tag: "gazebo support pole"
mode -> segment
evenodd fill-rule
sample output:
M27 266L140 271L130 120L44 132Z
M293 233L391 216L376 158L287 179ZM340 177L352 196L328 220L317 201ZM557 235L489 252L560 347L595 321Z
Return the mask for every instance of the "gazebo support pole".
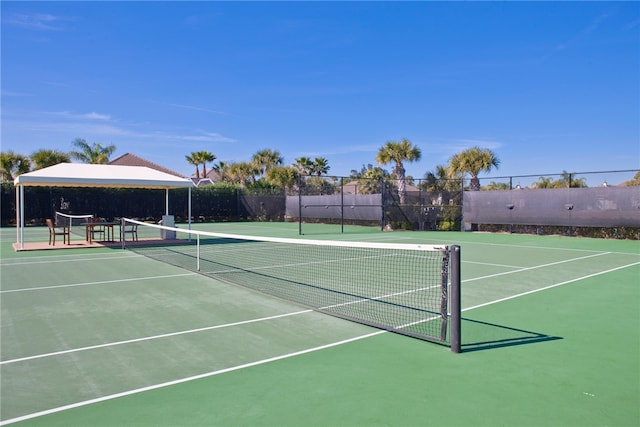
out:
M192 194L191 187L189 187L188 190L188 229L191 230L192 206Z
M20 249L24 249L24 185L17 185L16 188L16 230L17 234L16 237L16 241L19 245Z
M188 230L191 230L192 212L192 194L191 187L189 187L188 190ZM191 234L188 234L188 240L190 243L191 239Z
M166 193L165 198L165 215L169 215L169 190L170 189L166 188L165 193Z

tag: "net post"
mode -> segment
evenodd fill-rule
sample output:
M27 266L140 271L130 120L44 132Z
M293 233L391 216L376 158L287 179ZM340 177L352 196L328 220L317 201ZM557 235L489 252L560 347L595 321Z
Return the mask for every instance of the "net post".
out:
M459 245L452 245L450 252L451 256L450 263L450 267L451 271L450 276L451 283L450 294L451 326L451 351L455 353L461 353L461 256L460 254L461 250Z

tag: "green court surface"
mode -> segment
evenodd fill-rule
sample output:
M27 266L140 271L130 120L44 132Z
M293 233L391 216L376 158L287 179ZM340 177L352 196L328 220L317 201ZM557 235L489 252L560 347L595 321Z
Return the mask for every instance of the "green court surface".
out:
M447 347L387 332L308 310L304 307L229 284L117 248L70 249L51 251L14 252L15 228L0 229L0 304L1 308L0 425L39 426L558 426L640 426L640 242L525 235L443 232L382 232L375 228L330 226L304 225L305 236L298 236L298 224L276 223L194 224L195 229L264 236L361 241L460 245L462 249L462 354L453 354ZM47 228L36 227L25 230L26 241L48 241Z

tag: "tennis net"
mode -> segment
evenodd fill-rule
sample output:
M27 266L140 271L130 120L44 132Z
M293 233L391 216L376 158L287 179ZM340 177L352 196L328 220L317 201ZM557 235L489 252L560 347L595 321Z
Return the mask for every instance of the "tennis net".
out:
M306 306L318 311L387 330L451 346L452 351L460 352L460 250L459 246L394 244L264 237L197 231L146 223L123 218L121 226L136 225L140 236L157 236L135 242L123 241L123 247L145 256L209 276L222 281L242 286ZM159 240L160 235L176 236L170 240Z
M94 216L90 214L78 215L67 214L60 212L55 211L55 225L59 227L69 227L71 233L76 235L86 237L86 223Z

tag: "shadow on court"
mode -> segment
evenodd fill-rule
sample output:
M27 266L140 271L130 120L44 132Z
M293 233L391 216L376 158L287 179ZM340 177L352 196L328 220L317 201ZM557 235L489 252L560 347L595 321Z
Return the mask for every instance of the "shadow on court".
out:
M466 318L462 318L462 352L466 353L476 351L489 350L499 348L531 344L564 339L563 338L506 326Z

